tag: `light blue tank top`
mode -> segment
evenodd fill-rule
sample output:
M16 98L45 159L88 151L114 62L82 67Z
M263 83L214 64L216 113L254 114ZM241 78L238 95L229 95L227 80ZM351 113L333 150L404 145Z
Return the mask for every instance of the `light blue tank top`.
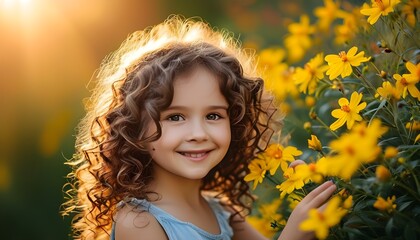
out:
M206 231L196 226L191 223L179 220L173 216L156 206L149 202L145 200L141 200L133 198L128 203L136 206L151 213L161 225L169 239L170 240L182 240L186 239L203 240L230 240L233 235L233 231L229 224L230 213L222 208L220 204L216 199L212 198L208 198L207 200L216 217L219 224L220 234L213 234ZM112 229L111 236L110 240L115 240L115 223Z

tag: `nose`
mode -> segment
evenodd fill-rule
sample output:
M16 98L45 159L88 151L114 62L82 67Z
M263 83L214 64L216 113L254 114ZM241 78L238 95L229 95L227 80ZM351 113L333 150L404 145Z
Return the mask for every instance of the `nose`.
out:
M198 141L196 142L206 141L208 138L208 130L203 120L199 120L197 119L198 120L193 120L189 126L189 134L187 138L188 141Z

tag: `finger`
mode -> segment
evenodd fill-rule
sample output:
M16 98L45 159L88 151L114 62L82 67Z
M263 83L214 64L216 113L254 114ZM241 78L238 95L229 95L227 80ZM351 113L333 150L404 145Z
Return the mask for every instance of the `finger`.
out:
M298 165L303 164L307 164L302 160L296 160L292 162L291 162L289 166L289 167L293 168L297 166Z
M324 191L320 193L311 200L308 204L311 208L317 208L326 202L332 195L336 189L336 187L335 185L331 185Z
M302 199L301 203L305 204L310 202L317 196L323 192L330 187L333 186L335 187L334 183L332 181L328 181L326 182L325 182L310 192L306 197Z

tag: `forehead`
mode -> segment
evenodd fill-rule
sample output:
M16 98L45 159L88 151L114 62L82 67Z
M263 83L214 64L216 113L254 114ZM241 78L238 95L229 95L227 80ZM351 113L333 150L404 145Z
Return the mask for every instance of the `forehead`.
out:
M174 87L174 96L171 105L178 104L189 105L193 105L197 103L204 104L202 103L215 104L223 104L227 105L227 102L220 89L220 77L206 67L198 65L176 76L173 83Z

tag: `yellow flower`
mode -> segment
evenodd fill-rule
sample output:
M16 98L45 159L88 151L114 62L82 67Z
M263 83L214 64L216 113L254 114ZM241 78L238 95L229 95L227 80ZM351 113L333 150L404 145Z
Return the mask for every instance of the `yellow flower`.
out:
M298 96L299 92L293 78L294 69L289 67L285 63L281 63L276 65L269 69L267 69L263 72L263 76L267 89L271 90L275 97L281 101L285 99L288 96Z
M291 62L295 62L301 60L305 53L307 49L309 49L312 45L312 41L310 35L315 31L314 27L310 25L309 17L306 15L302 15L299 23L293 23L288 25L288 30L290 34L285 38L284 42L285 46L288 50L288 60Z
M312 135L311 134L311 139L308 139L308 147L316 151L322 151L322 147L321 143L317 137L318 136Z
M398 100L399 98L400 100L400 95L396 87L393 86L390 82L386 81L382 83L382 87L377 88L377 92L375 95L376 99L378 97L380 97L380 99L388 99L392 97L393 98Z
M335 38L334 40L337 45L342 45L347 43L354 38L359 31L359 28L362 24L361 20L361 16L359 8L354 8L351 13L345 13L347 12L342 13L343 23L344 24L335 26Z
M400 3L400 0L371 0L372 6L370 7L366 5L364 5L360 12L364 15L369 16L367 21L372 25L376 23L380 16L387 16L389 13L394 11L394 7L399 3Z
M398 154L398 150L397 148L392 146L388 146L385 150L384 154L384 158L387 159L396 157Z
M398 163L403 164L406 162L406 159L402 157L400 157L397 159Z
M313 181L317 183L321 183L324 179L323 175L318 171L318 165L315 163L310 163L308 164L301 164L295 167L295 172L294 174L296 175L297 179L301 179L305 182L304 183L311 181Z
M415 15L418 10L416 9L420 9L420 0L410 0L405 4L404 4L401 10L406 19L406 20L411 27L414 27L416 23L416 15Z
M292 110L291 105L286 102L282 102L281 104L280 102L279 109L280 111L279 112L285 115L288 115Z
M333 168L335 167L330 160L325 157L322 157L316 161L316 167L315 165L316 171L316 172L320 174L322 176L337 176L337 168Z
M330 129L334 131L345 124L347 121L347 129L351 129L356 121L361 121L362 117L358 113L366 107L366 102L359 103L363 97L362 93L358 94L357 92L353 92L350 99L350 103L346 98L340 98L338 102L340 106L340 109L336 109L331 112L332 116L339 119L334 122L334 123L330 125Z
M272 47L274 48L267 48L260 51L258 58L258 67L263 71L267 68L271 68L279 64L284 60L286 53L284 49L280 48L276 48Z
M266 158L267 156L267 163L268 171L269 169L271 175L274 175L278 168L280 166L283 171L285 171L288 167L288 163L294 161L296 156L298 156L302 154L302 152L295 147L291 146L284 147L280 144L270 144L266 150L265 153Z
M261 204L258 208L259 215L262 217L249 216L245 219L257 230L265 236L271 239L277 231L277 230L271 227L271 222L276 221L280 225L286 225L286 221L283 217L278 211L282 202L282 200L276 197L272 202L268 203Z
M409 74L405 74L404 76L411 81L417 82L416 83L420 81L420 63L419 63L416 65L415 66L412 62L408 61L407 63L406 61L406 67L409 72L410 72Z
M248 166L250 173L245 176L244 180L248 182L250 181L254 181L253 185L253 189L255 189L259 182L261 184L265 176L267 169L268 171L266 161L263 159L257 159L259 158L252 160Z
M336 25L334 31L336 36L334 40L337 45L341 45L345 43L354 38L356 32L354 27L353 26L353 22L350 20L345 19L342 25Z
M342 208L343 207L344 209L348 209L347 210L351 208L353 204L353 196L351 195L349 196L344 200Z
M286 180L281 183L281 184L276 186L277 190L278 188L281 193L280 196L282 199L286 194L290 194L291 193L296 189L301 189L305 184L305 182L303 178L295 173L295 169L291 168L287 168L283 175Z
M310 132L312 129L312 124L310 122L306 122L303 124L303 128L306 130Z
M300 229L304 231L314 231L317 238L320 239L324 239L328 236L329 232L329 228L330 228L336 225L340 222L342 218L347 212L347 210L341 207L341 200L339 196L335 196L329 201L325 210L321 212L320 210L316 209L311 209L309 212L309 217L304 221L300 224Z
M364 50L356 54L358 48L354 46L348 52L342 51L337 55L332 54L325 56L325 61L327 61L329 68L326 73L329 77L330 80L337 78L340 74L342 78L349 76L352 72L352 66L359 66L362 62L366 62L370 60L370 56L369 58L364 57Z
M274 221L275 221L281 225L286 225L286 221L283 217L278 211L281 205L282 201L282 199L276 198L270 203L267 203L263 204L258 208L259 212L262 216L264 218L270 223Z
M318 24L320 29L324 31L328 31L330 28L332 22L338 17L342 17L346 14L339 8L339 2L335 3L334 1L330 0L324 0L324 7L319 7L315 8L314 13L314 15L318 17L319 21Z
M288 66L287 64L282 62L284 59L286 53L284 49L280 48L275 48L271 48L263 49L259 54L258 67L262 74L265 81L265 85L267 86L267 89L271 90L276 97L280 100L285 99L288 95L295 96L298 94L297 88L292 78L293 69Z
M418 134L415 139L414 142L415 143L420 140L420 134Z
M381 127L380 120L374 119L369 126L364 122L358 124L348 133L341 135L338 139L334 140L330 143L330 147L334 155L326 157L322 162L323 165L318 172L322 172L326 176L336 176L346 180L350 179L363 163L370 163L376 159L381 152L381 148L377 145L378 138L388 129ZM317 161L317 165L321 165L321 159ZM369 148L369 152L365 150Z
M415 121L411 122L407 122L405 127L408 129L410 129L414 131L416 130L420 130L420 121L413 120Z
M271 221L267 221L267 220L268 219L255 216L247 216L246 219L247 222L255 229L260 233L266 237L270 239L274 237L274 236L277 232L277 230L271 227Z
M352 129L352 133L356 134L361 138L371 142L375 142L380 137L389 130L387 129L389 128L382 126L382 125L380 120L375 118L375 119L371 120L368 127L366 126L366 122L362 122L362 123L357 125Z
M382 182L385 182L391 178L391 174L387 167L383 166L384 165L380 165L376 167L376 169L375 174L377 179Z
M386 211L389 213L390 213L396 209L396 204L394 204L396 197L395 196L389 197L388 197L386 201L385 199L379 196L378 197L376 201L373 206L377 209L382 211Z
M309 108L314 106L316 102L316 99L314 97L310 96L306 96L305 99L305 103L308 108L309 106Z
M394 74L393 77L396 81L396 86L397 90L402 97L406 99L407 93L410 93L410 95L420 100L420 91L417 89L416 84L419 81L415 81L413 78L409 78L405 77L409 74L403 74L402 76L399 74Z
M318 83L320 79L324 78L324 72L327 70L328 66L324 64L323 57L323 53L319 53L307 63L305 64L304 68L298 67L293 77L295 84L299 86L299 91L304 93L308 92L308 94L314 93Z

